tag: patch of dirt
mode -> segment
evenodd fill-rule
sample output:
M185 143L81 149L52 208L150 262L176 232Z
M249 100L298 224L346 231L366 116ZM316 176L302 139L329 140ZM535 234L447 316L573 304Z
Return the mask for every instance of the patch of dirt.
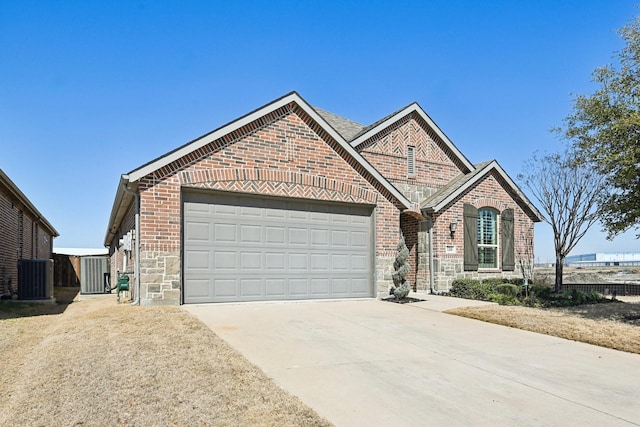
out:
M55 310L44 305L23 307L29 314L19 314L21 304L13 304L10 315L0 316L0 360L4 361L0 382L0 426L32 425L37 426L105 426L110 425L193 426L326 426L331 425L295 397L282 390L259 369L251 364L194 317L177 307L133 307L128 304L116 304L115 296L78 301L70 295L72 301ZM5 313L4 303L0 307L0 314Z
M640 302L613 302L609 303L560 308L542 309L518 306L501 306L497 305L459 308L447 311L446 313L462 316L530 331L633 353L640 354Z

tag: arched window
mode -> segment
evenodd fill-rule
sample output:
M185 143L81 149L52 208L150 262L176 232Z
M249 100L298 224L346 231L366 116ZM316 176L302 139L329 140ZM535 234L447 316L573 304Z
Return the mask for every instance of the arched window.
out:
M498 268L498 233L497 212L489 208L482 208L478 210L477 229L478 266L478 268Z

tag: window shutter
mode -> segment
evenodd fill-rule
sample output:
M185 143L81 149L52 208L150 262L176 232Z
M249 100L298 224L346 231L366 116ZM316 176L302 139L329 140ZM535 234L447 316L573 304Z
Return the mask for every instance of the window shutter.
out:
M464 204L463 210L464 226L464 271L478 271L478 250L477 243L478 211L472 204Z
M502 271L515 271L514 238L514 213L513 209L507 209L502 212L501 217L502 262Z

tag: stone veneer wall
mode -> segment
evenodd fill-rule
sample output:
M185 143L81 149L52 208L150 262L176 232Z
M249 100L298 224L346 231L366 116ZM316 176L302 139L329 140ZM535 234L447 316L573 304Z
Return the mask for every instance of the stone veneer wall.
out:
M143 305L175 305L180 303L180 251L166 247L165 250L151 251L147 251L141 252L140 256L141 294L143 297L141 301Z
M514 271L463 271L463 258L441 258L434 260L434 268L435 272L434 283L435 290L445 291L449 290L454 280L466 278L480 280L490 278L501 277L506 279L517 278L523 278L518 265Z

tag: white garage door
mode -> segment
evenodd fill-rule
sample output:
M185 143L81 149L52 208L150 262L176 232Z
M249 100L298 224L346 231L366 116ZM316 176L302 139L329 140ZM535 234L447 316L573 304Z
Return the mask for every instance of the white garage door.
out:
M184 193L183 218L183 246L184 303L335 298L371 297L373 293L373 256L372 207L274 198L263 198L225 193L193 193Z

